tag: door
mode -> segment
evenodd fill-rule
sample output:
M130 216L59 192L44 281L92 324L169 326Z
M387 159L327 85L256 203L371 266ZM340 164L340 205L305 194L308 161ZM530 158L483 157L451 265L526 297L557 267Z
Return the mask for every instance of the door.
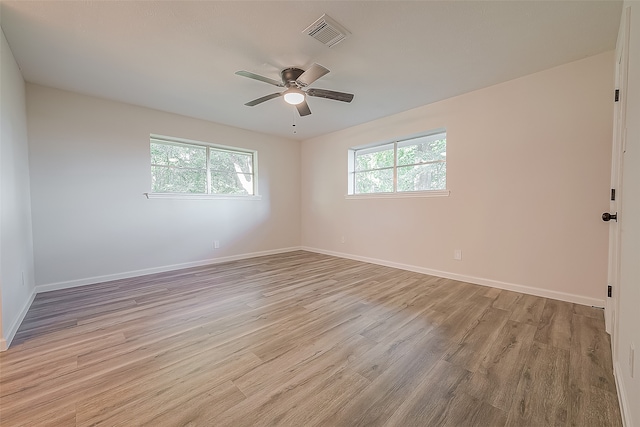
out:
M616 50L616 70L615 83L616 91L614 101L613 143L612 154L610 211L607 213L616 215L616 219L612 219L608 221L610 229L609 242L608 283L611 288L611 295L606 299L605 316L606 330L611 335L613 355L616 359L617 323L617 313L619 305L618 293L619 289L620 265L621 222L625 220L622 214L622 189L623 165L626 131L626 95L628 64L629 22L630 14L628 8L623 18ZM606 220L605 213L602 220Z

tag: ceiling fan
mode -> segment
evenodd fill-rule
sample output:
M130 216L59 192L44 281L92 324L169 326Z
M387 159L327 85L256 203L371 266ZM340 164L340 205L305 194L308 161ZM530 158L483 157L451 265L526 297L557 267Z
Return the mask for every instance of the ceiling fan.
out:
M286 90L268 95L262 97L246 103L245 106L254 106L269 100L282 96L286 102L296 106L300 116L306 116L312 114L306 101L306 96L325 98L349 103L354 98L353 94L322 89L311 88L305 89L308 86L329 72L327 68L315 63L305 71L298 68L286 68L280 72L282 82L246 71L237 71L235 74L268 83L278 87L284 87Z

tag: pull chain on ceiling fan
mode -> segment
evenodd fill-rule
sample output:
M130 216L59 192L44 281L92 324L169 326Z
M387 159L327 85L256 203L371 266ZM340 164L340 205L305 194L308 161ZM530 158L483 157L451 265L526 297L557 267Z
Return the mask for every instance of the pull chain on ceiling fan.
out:
M269 100L282 96L286 102L296 106L300 116L306 116L312 114L306 101L306 96L325 98L349 103L353 100L354 96L353 94L328 90L325 89L305 88L329 72L327 68L315 63L305 71L298 68L287 68L281 71L281 82L276 80L246 71L238 71L234 74L264 82L279 87L284 87L286 90L261 97L246 103L245 106L255 106Z

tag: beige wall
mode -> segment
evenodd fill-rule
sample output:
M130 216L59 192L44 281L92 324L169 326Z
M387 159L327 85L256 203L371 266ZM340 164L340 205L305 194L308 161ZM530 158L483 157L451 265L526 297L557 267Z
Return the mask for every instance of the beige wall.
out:
M206 262L222 258L298 247L300 240L300 202L299 165L300 147L298 142L158 111L39 86L27 84L28 131L31 154L31 174L36 284L38 291L106 280ZM258 150L259 161L259 191L263 200L147 200L142 193L150 191L149 138L150 133ZM220 248L214 251L214 240L220 240Z
M609 52L307 141L302 144L302 245L313 250L408 267L416 270L588 304L602 305L606 290L608 229L599 216L608 209L611 151L614 54ZM347 188L347 148L386 140L443 127L447 129L447 179L450 197L382 199L345 199ZM453 249L462 249L463 261L453 261Z
M29 160L25 95L25 83L1 28L0 61L0 209L0 351L6 348L15 334L34 296L34 274L29 173Z

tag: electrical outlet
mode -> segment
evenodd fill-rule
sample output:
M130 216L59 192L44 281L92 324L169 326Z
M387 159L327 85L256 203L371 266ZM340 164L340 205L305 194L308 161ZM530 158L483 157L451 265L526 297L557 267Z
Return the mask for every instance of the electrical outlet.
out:
M219 240L215 240L214 243L214 249L218 249L220 248L220 244Z
M22 285L23 287L26 285L25 278L25 274L23 270L22 273Z
M629 355L629 361L630 375L633 379L634 375L634 371L635 353L635 348L633 342L630 346Z
M461 249L455 249L453 259L456 260L462 260L462 253Z
M345 244L344 243L346 242L346 240L345 236L341 236L341 243Z

